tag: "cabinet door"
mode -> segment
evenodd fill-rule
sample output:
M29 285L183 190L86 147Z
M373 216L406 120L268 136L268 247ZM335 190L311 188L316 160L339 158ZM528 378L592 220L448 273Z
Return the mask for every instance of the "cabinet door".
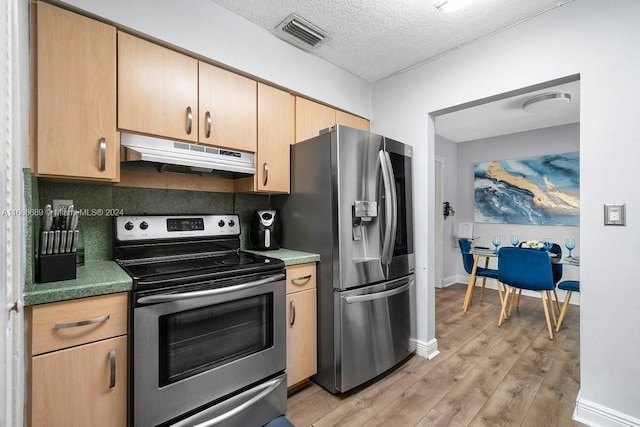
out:
M337 110L336 113L336 123L339 124L366 131L370 131L370 124L368 120L352 114Z
M63 426L67 427L106 426L127 426L127 336L114 338L33 357L32 362L32 400L31 425L36 426Z
M199 61L199 143L249 152L256 152L257 129L256 106L256 81Z
M334 109L307 99L300 97L296 97L296 130L295 141L299 142L313 137L318 136L320 130L333 126L336 122L336 114Z
M294 140L294 97L287 92L262 84L258 84L258 148L256 168L256 187L257 191L288 193L290 189L290 146Z
M198 60L122 32L118 32L118 125L120 129L175 139L196 142L198 137Z
M116 31L114 27L38 1L37 6L37 121L36 168L38 174L109 180L117 180L119 143L116 132Z
M316 288L287 295L287 367L287 386L289 387L305 380L316 373L317 369L317 331L316 308Z

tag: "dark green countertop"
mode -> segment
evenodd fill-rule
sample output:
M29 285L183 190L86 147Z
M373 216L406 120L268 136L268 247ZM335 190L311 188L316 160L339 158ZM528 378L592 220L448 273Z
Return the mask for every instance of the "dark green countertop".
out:
M27 283L24 292L24 305L30 305L41 304L113 293L132 290L132 278L113 261L91 261L77 268L76 279L45 283Z

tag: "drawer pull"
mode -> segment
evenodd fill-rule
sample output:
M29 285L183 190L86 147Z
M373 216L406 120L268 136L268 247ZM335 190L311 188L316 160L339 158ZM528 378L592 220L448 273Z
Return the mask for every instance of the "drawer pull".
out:
M116 350L112 348L109 352L110 368L110 381L109 388L114 388L116 384Z
M290 326L293 326L295 322L296 314L294 300L290 301L290 309L291 317Z
M65 323L55 324L54 329L64 329L68 328L79 327L94 324L105 322L110 319L110 315L106 315L104 316L92 319L76 322Z
M292 277L291 282L302 281L308 282L311 279L312 275L313 274L309 274L309 275L293 278Z

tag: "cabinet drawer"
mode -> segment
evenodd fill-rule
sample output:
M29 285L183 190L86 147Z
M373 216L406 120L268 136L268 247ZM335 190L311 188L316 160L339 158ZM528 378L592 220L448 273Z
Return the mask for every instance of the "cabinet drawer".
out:
M306 264L293 265L286 267L286 293L289 294L295 292L316 288L316 267L315 263L308 263Z
M34 355L69 347L126 334L127 330L128 297L127 292L94 297L33 306L31 314L31 329L32 355Z

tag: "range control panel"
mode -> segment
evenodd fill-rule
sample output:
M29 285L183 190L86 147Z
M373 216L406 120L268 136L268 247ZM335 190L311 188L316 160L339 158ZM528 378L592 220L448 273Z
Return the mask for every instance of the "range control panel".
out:
M231 214L227 215L185 215L163 216L121 216L115 218L116 240L123 241L165 239L188 237L205 237L238 236L240 232L240 223L238 215Z

